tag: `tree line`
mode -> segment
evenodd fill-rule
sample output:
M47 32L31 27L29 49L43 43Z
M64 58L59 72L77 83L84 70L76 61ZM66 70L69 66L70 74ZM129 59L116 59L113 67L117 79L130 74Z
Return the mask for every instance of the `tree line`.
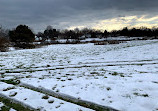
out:
M1 27L0 28L0 51L5 51L9 48L8 47L10 44L15 47L24 48L32 48L36 47L32 44L35 40L35 37L40 38L41 38L41 42L49 39L53 41L53 40L60 39L71 39L78 40L82 39L82 36L86 37L95 38L105 38L110 36L115 37L121 36L132 37L142 37L146 38L153 37L157 38L158 36L158 28L152 27L154 28L139 27L141 28L130 28L126 27L122 29L118 30L114 30L109 32L106 30L103 31L91 29L89 28L84 28L82 29L76 28L73 30L67 30L69 29L62 30L58 30L49 26L42 32L38 32L37 34L33 33L33 31L26 25L19 25L14 29L10 30L6 30Z
M89 35L90 35L91 38L103 38L111 36L112 37L124 36L129 37L144 37L148 38L149 37L153 37L157 38L158 36L158 28L152 27L154 28L150 28L152 29L146 27L134 28L130 28L126 27L120 30L115 30L108 32L107 30L101 31L102 30L97 30L86 28L81 29L81 30L77 28L76 28L73 30L66 30L68 29L60 31L56 29L54 29L50 26L48 26L44 32L39 32L37 35L36 33L37 37L42 37L47 39L49 38L54 39L58 39L62 38L67 39L79 39L81 36L86 35L84 36Z

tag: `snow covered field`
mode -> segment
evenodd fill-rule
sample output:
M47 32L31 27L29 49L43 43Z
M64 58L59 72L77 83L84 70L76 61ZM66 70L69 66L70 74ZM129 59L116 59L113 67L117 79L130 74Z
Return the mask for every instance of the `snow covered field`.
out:
M76 45L52 45L41 48L36 49L18 50L7 52L0 53L0 76L1 80L18 79L22 82L38 87L43 87L51 90L57 92L66 94L84 100L90 101L101 105L113 107L113 108L124 111L154 111L158 110L158 49L158 40L151 40L149 41L131 41L126 43L111 45L78 44ZM44 94L21 87L0 82L0 94L4 94L18 100L35 108L38 108L49 111L67 111L65 110L79 111L80 110L87 111L91 110L78 105L73 104L53 97L49 97L46 99L42 99ZM0 101L0 108L3 104Z

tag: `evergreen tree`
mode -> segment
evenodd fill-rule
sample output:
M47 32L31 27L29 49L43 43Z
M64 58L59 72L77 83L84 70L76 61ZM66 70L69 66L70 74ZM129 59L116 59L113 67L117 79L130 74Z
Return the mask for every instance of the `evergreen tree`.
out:
M11 42L14 42L15 44L15 46L23 48L31 47L30 46L29 44L33 42L35 40L35 36L29 27L25 25L20 25L18 26L17 26L15 30L9 31L9 35Z

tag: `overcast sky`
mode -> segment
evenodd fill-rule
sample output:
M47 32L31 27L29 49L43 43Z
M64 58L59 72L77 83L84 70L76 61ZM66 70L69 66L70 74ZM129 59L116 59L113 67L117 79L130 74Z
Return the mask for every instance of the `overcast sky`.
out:
M46 26L50 25L55 28L59 29L63 29L67 28L72 29L76 27L82 28L86 27L98 29L106 29L108 30L119 29L126 26L131 27L148 26L146 27L158 26L158 0L0 0L0 25L1 25L6 28L14 28L18 25L21 24L25 24L32 28L35 32L42 31L46 28Z

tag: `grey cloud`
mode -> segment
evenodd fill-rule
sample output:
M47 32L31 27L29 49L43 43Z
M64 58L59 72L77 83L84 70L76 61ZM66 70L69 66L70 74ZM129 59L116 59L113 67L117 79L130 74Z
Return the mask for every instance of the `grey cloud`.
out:
M54 25L60 28L64 28L68 27L72 25L78 25L85 24L93 22L97 22L98 20L115 17L119 16L123 16L135 14L139 15L144 14L154 15L157 14L157 9L158 1L156 0L103 0L0 0L0 24L1 24L9 28L15 27L16 25L21 24L28 24L32 26L34 28L39 30L39 26L43 28L47 25ZM67 24L62 26L62 22L67 22Z

